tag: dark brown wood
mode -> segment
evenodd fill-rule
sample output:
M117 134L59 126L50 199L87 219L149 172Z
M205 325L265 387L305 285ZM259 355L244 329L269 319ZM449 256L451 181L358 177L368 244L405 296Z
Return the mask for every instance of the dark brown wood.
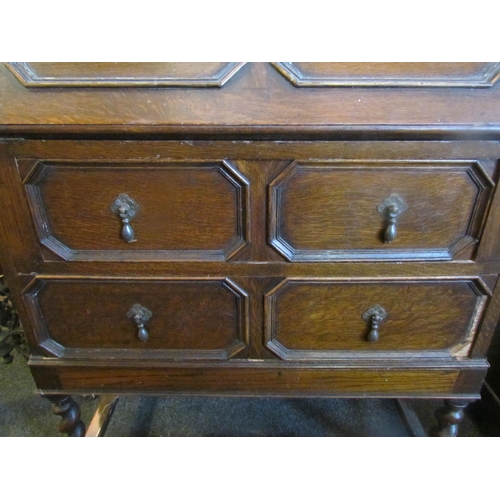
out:
M136 164L132 163L102 164L90 161L78 164L66 163L36 162L34 166L18 161L39 236L43 245L66 260L119 260L125 258L136 260L162 259L169 260L223 260L242 247L245 243L247 221L246 181L228 162L217 164L195 164L191 163L173 164ZM133 242L126 241L122 236L122 224L113 211L114 203L121 193L130 196L138 206L132 225L134 233Z
M493 289L500 267L499 263L491 262L478 264L471 261L449 262L427 262L423 265L417 262L408 262L403 266L398 262L369 262L295 263L284 263L280 257L279 262L253 261L231 261L231 269L235 276L260 277L284 277L290 273L290 269L293 265L293 277L326 277L330 276L355 277L410 277L461 276L468 277L482 275L493 276L495 281L488 288ZM187 276L196 277L220 276L227 272L228 264L220 262L148 262L147 266L139 262L59 262L54 260L37 264L37 270L44 275L54 275L58 274L77 276L114 275L125 277ZM24 281L29 278L22 274L17 278Z
M187 364L168 368L154 367L142 367L127 368L123 366L98 367L94 366L82 367L67 365L55 367L32 367L32 371L38 380L44 380L45 391L67 391L70 386L75 393L86 392L123 394L132 393L156 393L201 395L252 396L262 395L275 396L316 396L385 397L389 394L393 397L403 396L410 397L444 397L452 393L459 370L447 369L377 369L338 369L332 366L320 368L309 367L263 366L246 363L238 366L227 364L223 366L196 367ZM48 384L51 378L53 385Z
M261 140L227 140L223 135L219 135L217 140L204 140L201 136L194 140L173 138L160 129L156 138L151 136L151 132L134 135L130 132L121 132L129 140L104 135L106 141L93 139L77 140L63 140L54 137L50 140L39 140L3 139L1 148L9 151L9 156L32 159L22 171L25 176L33 166L33 159L42 159L87 161L92 158L115 161L136 159L146 162L152 158L159 161L178 160L200 161L205 160L220 161L229 155L235 159L252 161L273 160L282 161L286 159L280 170L280 165L266 167L273 170L274 175L268 181L261 171L262 167L256 169L259 176L264 176L267 181L265 185L277 176L283 168L294 160L302 161L310 159L361 160L365 159L378 160L429 160L468 160L479 163L491 178L496 169L496 159L500 153L500 144L494 140L474 140L434 141L425 138L422 133L417 136L419 140L406 140L402 137L392 137L387 135L385 139L376 140L372 137L362 140L354 138L347 140L337 134L327 139L311 135L310 140L299 140L289 132L288 140L279 140L265 139L265 132L260 133ZM73 138L71 132L63 137ZM217 133L216 126L210 129ZM124 126L118 130L127 130ZM247 168L245 173L252 172ZM103 131L99 137L103 137Z
M319 362L312 364L263 360L259 362L235 359L227 363L213 362L193 362L181 364L160 359L145 362L129 359L79 359L75 360L33 357L28 363L38 385L46 394L79 393L89 393L135 394L144 392L155 394L232 395L255 396L264 394L276 396L297 395L311 397L319 396L364 397L402 397L415 398L428 397L477 399L487 366L485 360L411 358L394 360L388 359L342 359L333 363ZM478 380L476 386L469 385L464 392L457 385L457 379L466 370L470 378ZM481 373L482 378L474 376Z
M59 431L66 434L71 437L85 437L85 424L80 419L80 409L78 404L69 396L65 395L66 396L47 395L46 397L52 402L52 412L56 415L61 417L62 419L59 425Z
M471 401L451 400L445 400L445 406L436 411L436 418L438 422L438 426L430 430L430 435L434 437L454 437L458 436L459 425L464 417L464 410Z
M26 289L25 296L35 328L36 341L49 354L68 357L131 357L175 359L179 360L200 359L227 359L244 353L248 344L248 317L246 293L229 279L212 280L172 279L160 281L83 279L38 278ZM153 313L147 327L149 333L147 341L143 342L137 336L137 326L127 313L136 304L142 304Z
M490 197L492 185L491 181L478 164L459 162L449 164L426 162L420 164L380 161L374 162L366 161L347 163L294 163L270 184L270 242L279 252L292 261L395 259L399 260L418 259L450 259L467 249L469 254L481 231L481 223ZM379 212L378 208L390 195L397 195L408 207L398 218L398 236L388 246L383 235L388 222Z
M13 62L5 64L26 87L40 87L44 88L59 87L187 87L221 87L243 67L245 63L197 63L193 62L187 63L182 62L146 63L103 62L97 63L75 63Z
M168 89L168 96L158 93L156 89L142 89L140 94L123 89L112 92L97 92L93 89L53 89L47 92L34 92L24 86L5 65L0 65L0 77L2 84L2 107L0 111L0 123L8 130L25 130L24 126L48 125L114 127L133 126L136 130L161 125L182 127L185 133L189 128L223 126L233 130L239 127L293 126L289 131L295 131L312 126L326 126L332 129L350 126L372 128L378 125L387 128L401 126L408 132L415 127L430 127L434 130L465 125L469 130L475 125L484 126L486 132L491 125L497 126L500 114L499 85L486 89L474 89L470 82L467 87L454 89L419 89L395 88L391 89L361 88L354 90L350 88L325 89L320 92L294 87L270 65L259 66L268 82L266 89L260 87L264 78L259 79L259 88L249 87L245 80L251 70L249 63L221 89L215 89L217 105L213 105L215 97L208 97L206 89L191 89L186 96L186 89Z
M266 345L283 360L335 359L341 357L359 357L380 354L403 357L418 354L422 356L467 356L475 336L475 332L488 298L488 292L479 281L452 280L371 280L289 279L283 281L266 295ZM375 304L380 304L388 314L380 326L379 340L375 342L368 342L367 337L370 327L365 323L364 314Z
M500 192L500 85L497 81L499 63L291 63L277 68L271 64L177 63L33 63L8 67L0 64L0 240L0 259L30 346L30 367L41 394L101 393L442 398L464 400L477 399L487 370L486 352L500 316ZM112 209L119 196L137 210L131 216L122 202ZM396 212L385 201L403 200ZM149 310L147 321L136 311Z
M359 87L460 87L476 88L491 87L498 79L500 75L500 63L482 63L478 62L458 63L422 62L418 63L396 62L387 63L383 62L359 63L306 62L299 63L282 62L273 64L279 72L285 76L290 82L299 87L336 87L340 86Z

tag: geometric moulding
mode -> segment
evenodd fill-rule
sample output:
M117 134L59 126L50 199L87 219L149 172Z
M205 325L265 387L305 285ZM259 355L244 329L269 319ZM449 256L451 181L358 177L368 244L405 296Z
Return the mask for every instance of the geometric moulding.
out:
M276 62L271 64L287 79L295 86L300 87L453 87L488 88L495 84L500 75L500 63L496 62L490 63L456 63L422 62L418 63L398 62L385 63L379 62L362 63L342 62Z
M221 87L228 81L243 67L245 63L171 62L140 63L108 62L94 63L70 62L66 63L20 62L5 63L25 87L197 87Z

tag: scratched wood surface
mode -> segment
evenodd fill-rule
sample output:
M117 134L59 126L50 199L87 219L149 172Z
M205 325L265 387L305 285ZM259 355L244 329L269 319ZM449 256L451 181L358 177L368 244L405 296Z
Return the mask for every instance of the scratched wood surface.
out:
M266 310L266 333L267 345L287 359L302 359L341 356L354 352L379 353L386 351L422 351L421 355L456 355L458 351L467 356L475 331L475 322L481 317L482 305L488 293L474 289L468 281L439 281L405 282L375 281L362 283L350 282L292 280L283 283L267 295ZM363 319L362 315L375 305L381 305L388 315L380 324L378 341L372 343L366 339L372 325Z

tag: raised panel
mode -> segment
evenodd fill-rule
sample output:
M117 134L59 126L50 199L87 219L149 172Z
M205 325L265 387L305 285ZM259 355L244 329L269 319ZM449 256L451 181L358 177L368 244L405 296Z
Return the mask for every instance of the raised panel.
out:
M5 64L26 87L177 87L221 87L240 70L245 63L201 62L72 62L57 63L36 62L13 62Z
M286 279L266 294L265 309L265 335L267 347L281 358L287 360L333 359L354 357L367 358L375 356L408 358L417 355L421 357L468 356L486 302L491 293L487 286L479 279L381 279L368 280L356 279L346 280L340 279ZM386 316L379 326L379 339L373 343L369 341L370 323L362 316L376 305L380 305L386 312Z
M368 260L445 260L464 255L470 259L480 237L486 212L492 193L493 183L478 163L458 161L437 162L427 161L414 162L382 161L294 162L270 184L269 242L276 250L291 261ZM385 212L379 213L379 205L396 194L406 204L406 209L396 219L397 237L389 244L385 243L384 234L390 222Z
M32 320L37 344L53 355L71 358L148 358L180 360L185 359L228 359L245 350L248 344L248 316L247 293L229 279L179 279L147 280L133 279L121 280L58 278L41 278L34 279L23 294ZM145 307L153 314L145 325L149 336L148 341L141 341L138 337L138 327L128 313L135 303Z
M248 220L247 180L229 162L213 163L180 162L160 163L117 162L101 163L97 161L75 162L38 161L26 174L26 163L18 160L19 168L25 184L36 227L42 244L56 254L66 260L225 260L245 245ZM138 206L137 213L130 222L134 232L134 241L128 242L121 235L123 225L119 216L110 209L120 194L127 194Z
M458 87L481 88L491 87L498 79L500 75L500 63L468 62L370 62L366 63L338 62L279 62L271 64L294 85L298 87L336 87L340 86L365 87Z

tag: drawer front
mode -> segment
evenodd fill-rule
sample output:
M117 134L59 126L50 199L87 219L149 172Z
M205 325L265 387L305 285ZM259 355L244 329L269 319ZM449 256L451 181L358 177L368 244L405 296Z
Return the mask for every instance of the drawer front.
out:
M221 87L243 67L245 63L201 62L158 62L154 63L130 62L102 62L98 63L82 62L49 63L39 62L14 62L5 64L26 87L58 88L63 87L215 87Z
M39 237L44 246L63 259L70 260L224 260L245 245L247 218L247 181L229 162L211 163L136 163L118 162L112 163L80 162L18 161Z
M376 280L288 279L283 281L266 295L265 310L266 343L268 348L284 360L332 359L346 357L412 357L416 355L420 357L462 357L468 355L482 313L491 292L481 279L453 279L436 280L409 279L405 280Z
M414 397L477 397L486 368L484 364L471 373L470 369L461 371L459 366L444 368L410 368L388 367L348 369L332 367L328 368L306 366L302 363L284 367L282 363L263 363L239 362L211 364L189 363L173 366L122 366L114 364L110 366L98 366L55 362L51 360L31 359L30 367L40 389L47 393L132 393L143 394L147 392L180 395L257 396L317 397L347 396ZM460 375L465 373L478 382L464 390Z
M150 358L179 360L188 359L227 359L245 351L248 343L247 294L229 279L220 279L111 280L58 278L36 278L23 293L32 321L37 343L48 352L59 357L88 358Z
M398 62L361 62L357 63L347 62L281 62L272 64L297 87L408 87L452 87L485 88L491 87L498 79L500 72L500 63L472 62L422 62L418 63Z
M304 163L294 162L270 184L270 244L290 261L367 260L446 260L471 257L479 239L492 192L493 182L477 162L369 162L332 162Z

